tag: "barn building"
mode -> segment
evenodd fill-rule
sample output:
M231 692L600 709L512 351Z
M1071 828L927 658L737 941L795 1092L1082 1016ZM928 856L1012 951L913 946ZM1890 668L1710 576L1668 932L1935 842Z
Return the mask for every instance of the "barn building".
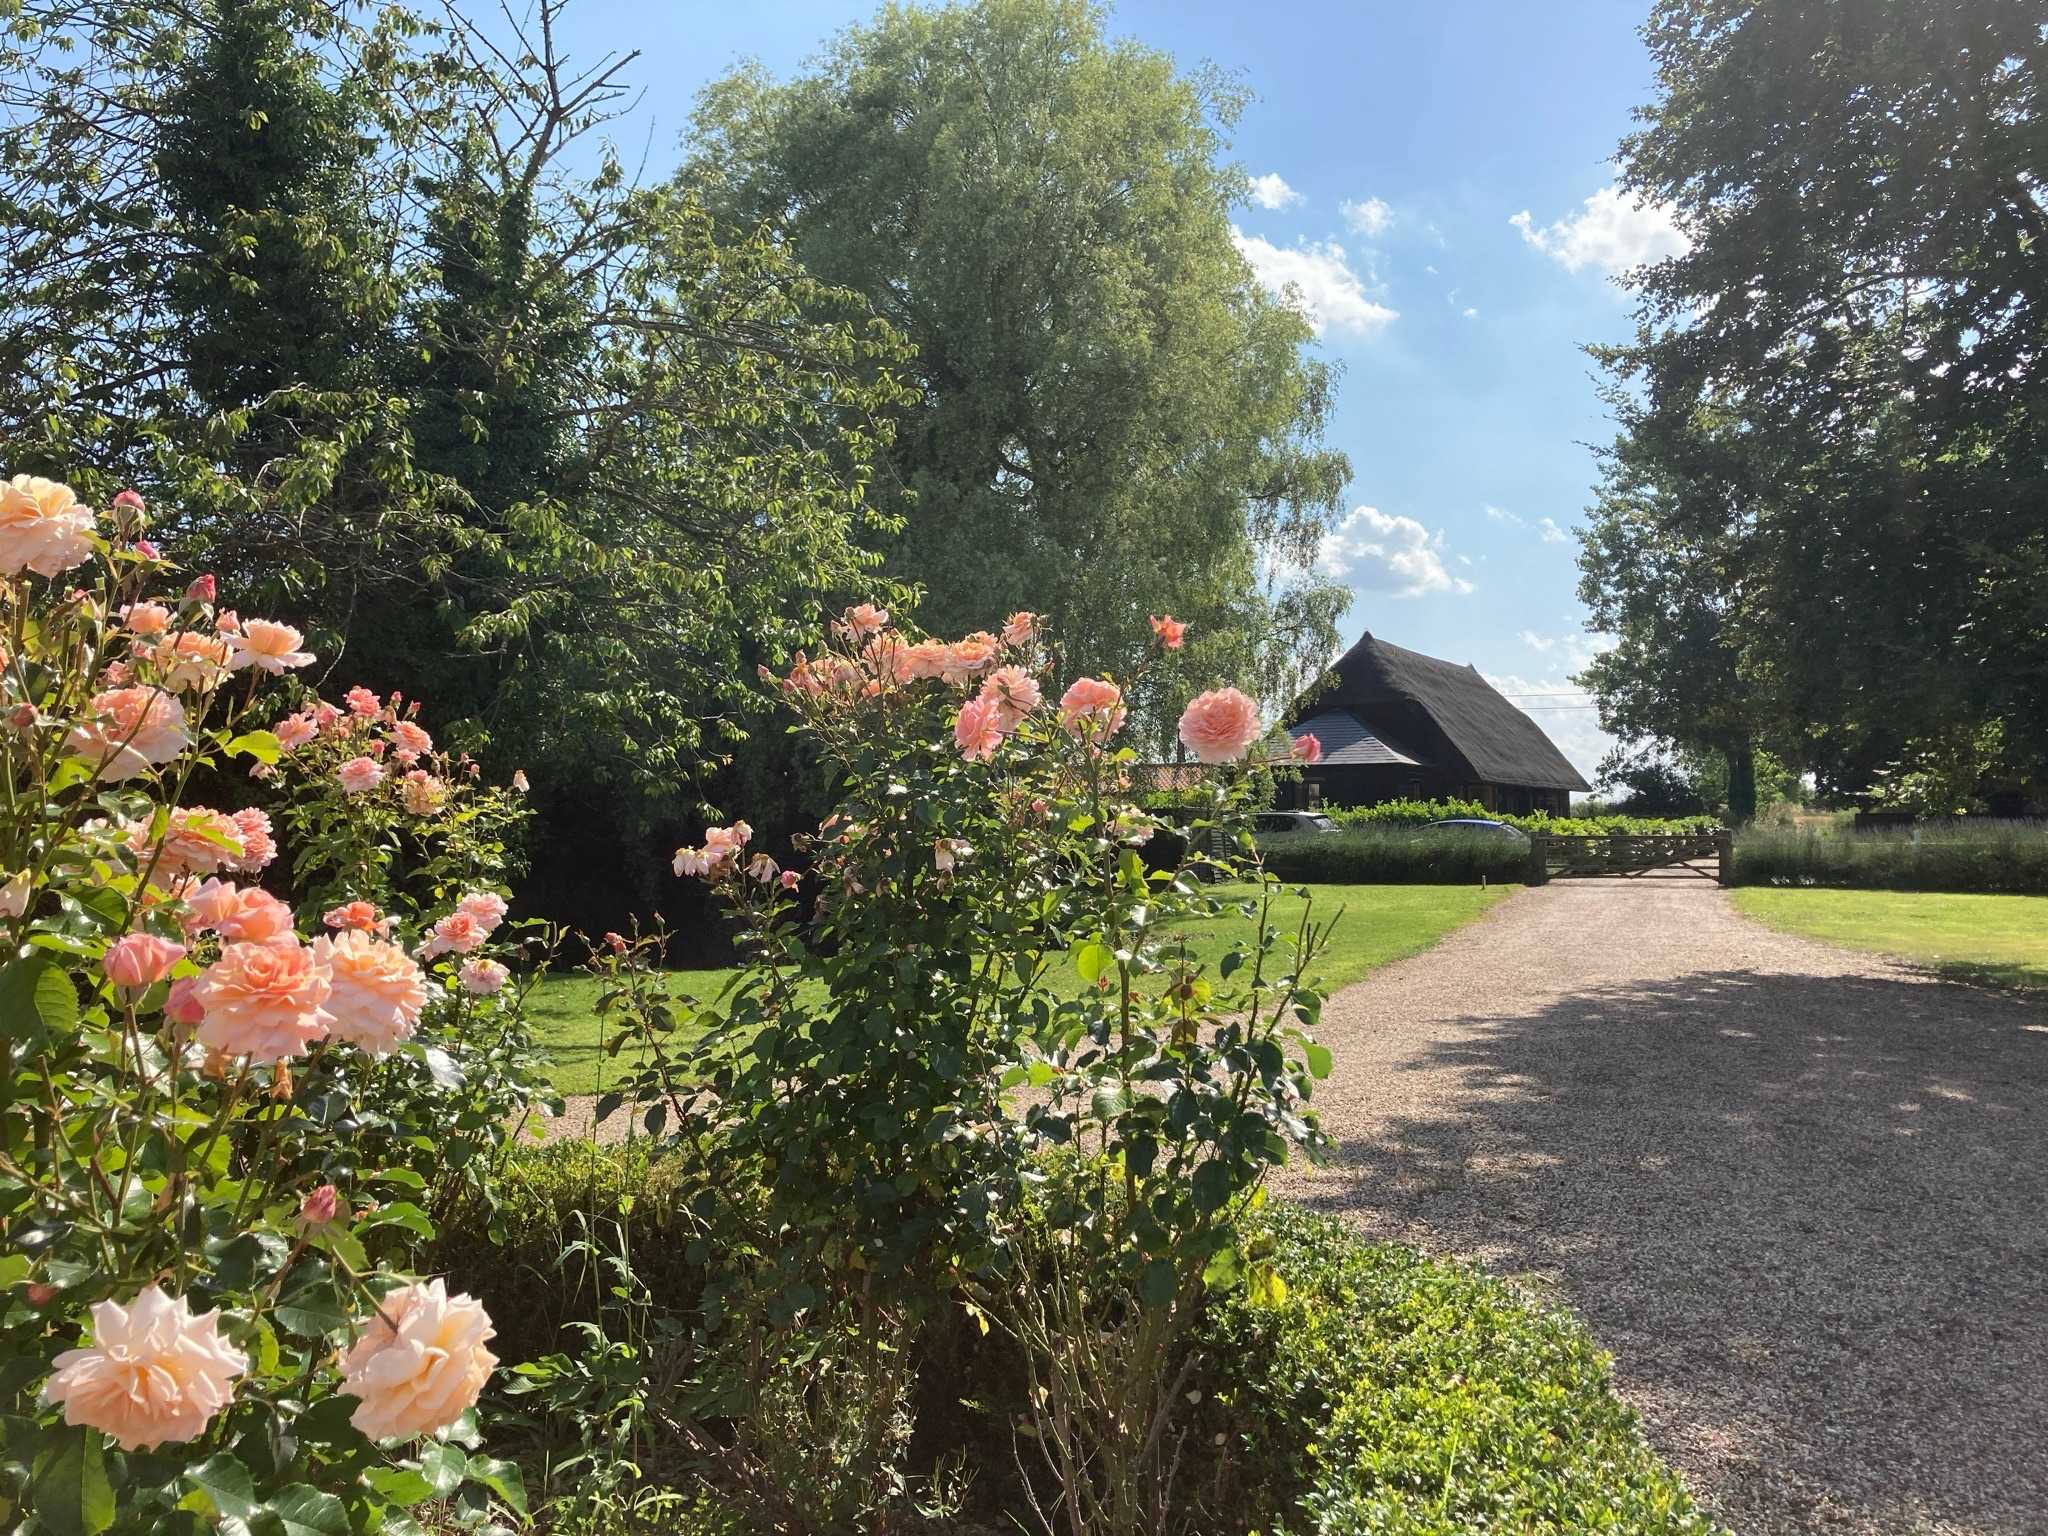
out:
M1515 707L1470 666L1461 666L1388 644L1367 633L1334 665L1337 685L1322 692L1288 724L1290 735L1315 734L1324 754L1293 789L1298 803L1357 807L1400 798L1476 800L1495 812L1569 814L1571 792L1590 788L1530 716Z

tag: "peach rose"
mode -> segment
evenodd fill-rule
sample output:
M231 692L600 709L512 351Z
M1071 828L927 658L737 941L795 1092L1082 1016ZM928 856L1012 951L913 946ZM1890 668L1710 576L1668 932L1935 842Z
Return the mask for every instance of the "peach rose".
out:
M451 1425L475 1404L498 1359L485 1345L495 1334L484 1308L468 1294L448 1295L441 1279L405 1286L386 1295L356 1341L342 1358L343 1391L360 1400L350 1422L372 1440L428 1434Z
M1084 677L1076 680L1062 695L1059 705L1059 722L1070 734L1100 739L1115 733L1124 722L1126 715L1120 688L1109 680Z
M972 854L972 846L963 839L940 838L934 840L933 851L935 869L942 873L949 873L953 871L958 861Z
M433 739L427 731L409 719L395 723L391 728L390 736L397 755L401 761L410 763L433 751Z
M190 1028L200 1023L204 1017L204 1009L197 999L197 988L203 977L187 976L175 980L171 983L164 1009L166 1019L174 1025Z
M228 640L194 630L165 636L150 653L161 674L163 686L177 692L197 692L212 687L226 677L230 655Z
M1177 730L1180 739L1202 763L1216 764L1239 761L1263 732L1255 702L1235 688L1227 687L1198 694L1185 708Z
M361 718L374 717L382 712L383 704L377 695L360 684L349 689L344 696L344 703L351 714Z
M889 622L889 612L870 603L863 603L845 610L842 622L847 632L855 638L877 633Z
M247 1056L253 1064L266 1064L302 1056L313 1042L327 1035L331 1019L324 1007L331 989L329 976L306 946L293 942L272 944L235 943L225 946L219 959L204 973L193 998L206 1014L195 1036L200 1044L225 1056Z
M173 760L189 745L184 708L175 699L152 687L125 687L99 693L91 700L91 722L73 726L67 735L66 750L97 768L100 778L112 781L125 780Z
M171 610L164 605L152 602L143 602L125 607L120 612L123 623L133 634L142 637L155 637L168 631L172 616Z
M473 995L490 995L499 991L509 978L509 970L500 963L479 956L468 961L458 971L458 980L463 990Z
M102 968L111 982L124 992L140 992L166 977L173 966L187 954L186 946L143 932L126 934L108 947L102 958Z
M291 752L315 738L318 733L318 726L313 716L303 711L286 717L278 722L273 729L283 751Z
M42 1394L45 1401L62 1406L66 1423L98 1429L126 1451L151 1449L164 1443L191 1441L231 1401L231 1380L249 1370L248 1358L218 1336L219 1311L192 1314L186 1297L170 1298L155 1284L140 1291L126 1307L107 1299L92 1306L92 1345L59 1353Z
M385 776L385 769L370 756L358 756L339 766L335 771L335 776L345 792L351 794L363 793L375 787Z
M909 646L899 634L885 632L874 635L863 648L863 657L876 679L886 685L896 685L912 680L909 668Z
M1305 732L1293 740L1293 756L1301 763L1312 765L1321 761L1323 749L1318 737L1312 733Z
M327 970L331 986L325 1008L331 1017L330 1034L360 1047L374 1058L386 1055L414 1033L421 1012L429 999L425 975L416 962L399 947L355 928L316 938L311 948L315 962Z
M248 873L256 873L273 862L277 854L272 825L268 814L258 808L246 808L233 813L232 817L242 849L240 857L232 861L232 868Z
M436 922L431 937L420 952L421 958L430 959L449 952L468 954L481 947L489 934L474 914L459 908Z
M401 803L408 812L416 816L428 816L440 809L447 799L447 785L423 769L415 768L406 773L400 783L399 794Z
M11 874L4 882L0 882L0 918L12 919L21 917L27 909L31 893L31 877L26 869Z
M922 680L941 676L949 661L951 648L942 642L928 639L911 645L904 655L904 667L909 678Z
M511 788L516 792L522 794L528 793L532 787L524 769L514 771L510 781Z
M244 853L240 829L232 818L224 813L201 805L172 809L161 837L152 841L150 822L138 821L123 826L124 839L140 868L152 869L151 880L160 885L189 874L206 875L235 863Z
M1022 666L1008 665L993 671L984 682L979 697L997 704L1002 727L1005 731L1014 730L1024 717L1042 702L1042 691L1039 683Z
M230 669L240 669L252 666L274 675L281 675L283 671L308 666L316 659L313 654L303 651L304 635L296 627L264 619L252 619L240 624L227 643L232 653L227 664Z
M1023 646L1035 638L1038 632L1038 616L1028 611L1019 611L1009 615L1001 631L1001 637L1004 643L1011 646Z
M984 695L967 701L962 705L956 721L954 734L956 747L968 761L988 761L1003 742L1002 707L999 701Z
M469 913L479 924L487 934L493 931L502 923L508 912L508 905L503 897L493 892L479 891L464 894L457 903L457 909Z
M1177 650L1182 648L1187 625L1169 615L1154 615L1149 618L1150 626L1165 650Z
M323 922L329 929L352 929L375 933L380 936L389 935L390 919L380 915L372 903L359 900L343 904L329 910L323 916Z
M950 645L940 675L951 686L963 686L994 663L998 649L996 639L985 632L975 632Z
M232 907L215 926L223 939L229 942L264 943L294 940L292 911L288 905L266 891L252 887L236 892Z
M0 575L15 576L26 570L50 578L83 562L90 555L96 518L91 508L78 503L70 486L43 478L22 474L0 484Z

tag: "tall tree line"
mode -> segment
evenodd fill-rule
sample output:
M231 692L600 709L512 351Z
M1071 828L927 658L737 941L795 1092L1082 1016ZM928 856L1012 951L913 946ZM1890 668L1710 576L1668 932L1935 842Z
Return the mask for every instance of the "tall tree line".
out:
M1929 805L1992 798L2040 782L2048 756L2048 506L2043 467L2048 408L2039 361L2048 323L2048 132L2039 106L2045 36L2040 5L2021 0L1663 0L1644 28L1661 89L1619 157L1628 190L1676 209L1690 248L1631 277L1639 302L1637 339L1598 353L1612 372L1620 433L1584 537L1582 595L1621 643L1584 676L1623 737L1743 753L1764 742L1839 793L1917 789Z

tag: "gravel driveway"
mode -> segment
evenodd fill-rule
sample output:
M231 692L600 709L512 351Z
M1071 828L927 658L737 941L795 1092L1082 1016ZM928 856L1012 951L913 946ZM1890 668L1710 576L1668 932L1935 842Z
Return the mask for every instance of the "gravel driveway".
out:
M1383 970L1331 999L1321 1029L1338 1065L1317 1099L1342 1151L1338 1162L1288 1189L1370 1234L1471 1257L1575 1308L1615 1357L1617 1380L1659 1445L1717 1517L1741 1533L2048 1533L2048 1004L1937 982L1897 965L1778 934L1743 919L1708 881L1559 881L1518 895L1427 953Z

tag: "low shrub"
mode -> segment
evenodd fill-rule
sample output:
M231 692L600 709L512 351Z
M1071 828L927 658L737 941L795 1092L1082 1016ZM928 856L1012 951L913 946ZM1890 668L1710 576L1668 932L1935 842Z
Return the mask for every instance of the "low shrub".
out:
M1333 834L1285 833L1256 839L1266 870L1283 881L1322 884L1443 884L1514 883L1524 879L1528 866L1528 846L1496 836L1450 833L1420 835L1412 828L1364 825Z
M1581 1325L1565 1314L1529 1307L1510 1287L1474 1268L1434 1261L1403 1247L1365 1245L1328 1218L1276 1201L1264 1219L1284 1297L1238 1290L1210 1308L1198 1342L1209 1361L1204 1429L1217 1450L1208 1497L1234 1529L1312 1530L1322 1536L1399 1532L1412 1536L1473 1531L1627 1531L1642 1536L1710 1536L1714 1529L1644 1439L1636 1414L1612 1392L1608 1361Z
M1716 817L1701 815L1674 818L1637 816L1609 813L1579 816L1553 816L1546 813L1523 814L1492 812L1476 801L1402 799L1360 807L1323 807L1323 811L1342 827L1417 826L1440 820L1466 818L1499 820L1527 832L1566 836L1677 834L1713 830L1720 825Z
M1747 829L1735 839L1735 884L1997 894L2048 894L2048 823L2010 821L1980 821L1840 832L1759 826Z

